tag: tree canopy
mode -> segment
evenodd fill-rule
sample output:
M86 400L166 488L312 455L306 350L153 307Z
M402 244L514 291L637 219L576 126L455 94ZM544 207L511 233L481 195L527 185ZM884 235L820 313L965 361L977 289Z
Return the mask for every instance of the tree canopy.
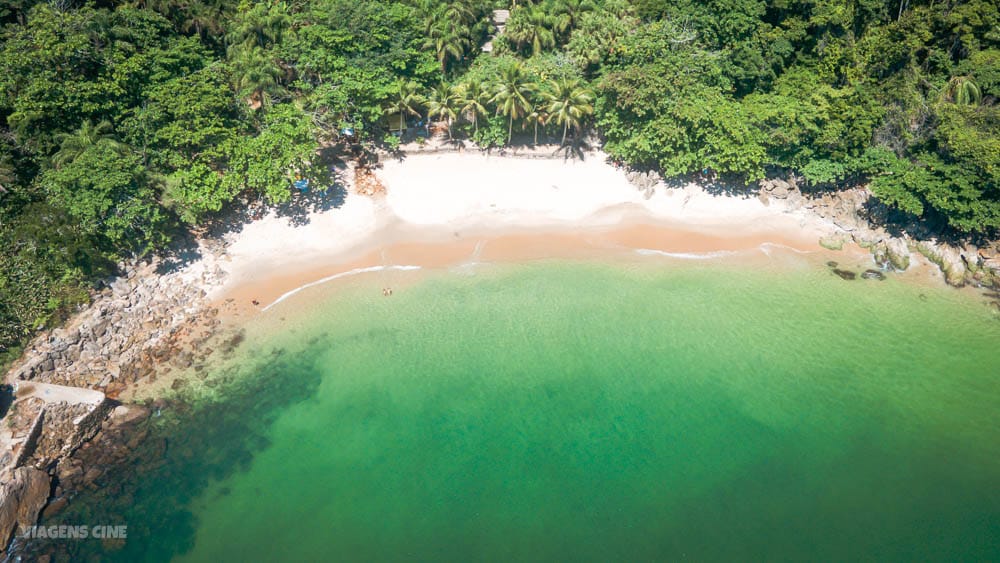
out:
M952 233L995 236L1000 226L1000 12L990 0L518 0L300 0L16 1L0 6L0 245L0 353L12 351L33 330L54 322L85 298L90 284L124 258L162 250L180 230L220 218L221 211L242 201L284 202L294 197L293 181L305 176L320 190L330 183L319 149L341 143L396 146L400 135L430 130L426 122L441 122L450 136L467 137L485 147L510 143L573 144L592 134L612 158L674 176L704 173L723 175L734 183L749 183L772 174L792 174L823 190L868 184L876 197L909 218ZM494 9L511 10L503 33L493 24Z

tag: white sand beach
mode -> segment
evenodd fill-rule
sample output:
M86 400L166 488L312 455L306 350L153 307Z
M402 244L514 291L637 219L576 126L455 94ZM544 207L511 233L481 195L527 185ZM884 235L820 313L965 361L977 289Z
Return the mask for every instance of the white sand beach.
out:
M227 238L227 255L220 264L227 274L225 283L214 290L213 297L219 298L235 288L280 275L322 270L327 265L345 264L394 244L464 239L544 230L574 232L589 229L614 229L637 225L652 225L688 234L691 249L679 248L675 239L671 251L706 249L700 237L736 240L749 236L757 241L771 236L780 241L795 241L797 248L818 248L818 238L836 228L805 210L790 211L780 200L767 205L755 198L713 194L694 184L672 189L659 185L650 197L629 182L624 172L608 163L602 153L588 153L583 160L546 159L488 155L471 151L462 153L412 154L401 159L384 161L377 174L388 190L385 196L370 197L349 192L342 206L313 213L298 223L272 213ZM656 239L642 244L656 249Z

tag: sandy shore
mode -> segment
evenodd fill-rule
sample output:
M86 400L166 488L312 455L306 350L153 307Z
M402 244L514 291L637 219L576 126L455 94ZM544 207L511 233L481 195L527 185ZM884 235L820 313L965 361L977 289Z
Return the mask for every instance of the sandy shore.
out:
M660 185L649 198L627 180L624 172L607 163L602 153L589 153L583 160L533 159L468 152L412 155L384 162L378 174L387 189L387 195L373 198L349 193L341 206L311 214L297 221L271 214L228 236L226 256L220 263L227 275L225 283L213 289L212 299L258 300L263 308L293 289L308 283L352 271L400 266L436 267L472 259L492 260L573 255L580 247L642 249L680 255L748 250L770 243L807 251L819 250L818 239L836 227L804 210L791 211L779 201L764 205L759 199L713 194L694 184L672 190Z

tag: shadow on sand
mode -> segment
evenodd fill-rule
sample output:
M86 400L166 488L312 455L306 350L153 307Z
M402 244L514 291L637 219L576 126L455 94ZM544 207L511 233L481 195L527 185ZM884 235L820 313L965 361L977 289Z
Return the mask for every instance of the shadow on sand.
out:
M289 186L291 196L287 202L271 203L261 196L244 195L229 203L219 212L196 228L180 228L171 244L157 256L158 260L156 272L161 275L175 272L201 259L204 248L214 252L223 250L225 236L240 233L244 226L273 212L277 217L287 219L291 225L301 226L309 223L311 214L341 207L346 200L347 192L344 175L347 169L347 163L340 155L344 154L342 147L329 147L320 151L319 160L324 174L314 182L322 187L300 191Z

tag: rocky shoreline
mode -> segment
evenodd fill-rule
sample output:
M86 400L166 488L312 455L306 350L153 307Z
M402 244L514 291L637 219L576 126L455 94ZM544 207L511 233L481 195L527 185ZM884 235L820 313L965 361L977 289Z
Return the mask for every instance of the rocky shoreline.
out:
M886 270L904 271L910 267L913 255L919 254L938 267L947 283L955 287L971 285L987 288L1000 288L1000 241L994 241L978 246L969 243L956 247L937 238L924 227L918 224L904 226L893 234L886 229L884 218L890 211L884 205L874 200L868 188L854 188L834 193L804 194L795 183L782 180L761 181L759 197L764 203L774 200L783 200L791 211L802 207L833 223L838 229L818 242L827 249L839 250L848 240L871 252L875 264Z
M0 442L0 530L5 547L19 530L62 511L76 492L102 486L102 477L129 458L129 453L146 437L143 428L151 415L149 407L118 402L124 392L147 384L165 371L195 367L212 353L210 346L197 346L219 335L220 318L208 298L209 290L222 286L226 274L220 263L226 252L216 238L197 242L199 259L186 267L172 266L161 260L126 265L126 274L110 282L95 295L92 303L62 327L39 335L5 376L10 404L0 411L4 421ZM892 234L877 221L880 209L865 188L816 194L801 190L794 181L773 179L762 182L756 195L765 205L779 204L790 211L804 209L832 223L831 232L818 243L835 251L850 241L870 250L875 263L883 270L906 270L917 253L938 266L949 284L1000 288L1000 245L951 247L916 229ZM648 197L667 185L654 173L630 171L627 178ZM534 158L561 158L542 148L529 155ZM426 147L421 150L449 150L438 147Z
M127 389L154 380L164 365L187 368L193 360L191 346L212 336L218 324L217 310L209 306L206 289L221 285L225 274L218 264L219 255L201 244L201 259L191 267L160 273L167 265L161 260L124 265L125 273L95 294L91 304L62 327L39 334L4 377L10 404L4 409L0 441L0 529L5 549L19 531L36 524L40 515L50 516L66 505L74 492L93 484L115 460L114 442L127 446L142 438L127 430L149 414L141 405L121 405L117 399ZM103 444L107 454L100 462L82 465L78 451L91 450L94 443Z
M834 192L811 192L802 190L794 178L790 180L773 178L760 181L755 196L766 205L780 202L790 213L802 209L830 222L832 226L829 233L818 241L821 246L829 250L841 250L846 243L851 242L871 252L875 264L885 270L905 271L910 267L914 255L919 254L938 267L947 283L955 288L970 285L991 289L1000 289L1000 241L990 241L978 246L968 242L958 247L939 239L923 225L915 224L899 227L898 232L892 233L886 227L885 217L891 210L875 200L868 188L860 187ZM629 171L626 176L648 199L659 189L670 189L656 172ZM1000 311L1000 300L994 302L994 306Z

